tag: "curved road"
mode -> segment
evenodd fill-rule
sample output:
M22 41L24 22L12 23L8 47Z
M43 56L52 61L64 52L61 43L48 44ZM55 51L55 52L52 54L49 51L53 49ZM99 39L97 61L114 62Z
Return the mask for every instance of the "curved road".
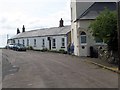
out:
M13 71L11 70L15 71L11 73L11 72L4 75L2 75L6 77L3 80L3 88L117 88L118 86L118 75L115 73L108 70L106 70L92 64L84 62L85 59L87 59L87 58L83 58L67 55L55 53L39 52L35 51L19 52L14 51L10 50L3 50L2 52L4 57L5 57L3 60L3 63L5 58L9 61L12 66L19 67L16 71L12 68L4 71ZM5 67L8 67L6 66L2 65Z

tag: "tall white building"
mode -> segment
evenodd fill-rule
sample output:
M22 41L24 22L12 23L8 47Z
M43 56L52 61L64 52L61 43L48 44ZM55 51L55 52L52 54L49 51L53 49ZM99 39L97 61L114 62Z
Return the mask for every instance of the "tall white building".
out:
M77 0L71 0L71 42L74 43L74 48L75 46L74 53L75 55L80 56L90 56L90 47L93 46L91 47L97 48L98 46L105 45L102 41L103 40L98 40L93 37L91 32L90 31L88 27L89 27L90 23L96 19L96 18L100 13L102 11L106 8L108 8L108 9L113 11L116 10L116 3L114 2L77 2Z

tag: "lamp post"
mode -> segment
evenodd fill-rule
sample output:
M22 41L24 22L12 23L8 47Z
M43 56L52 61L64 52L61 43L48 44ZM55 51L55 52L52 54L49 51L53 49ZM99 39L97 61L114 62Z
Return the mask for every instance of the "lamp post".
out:
M118 20L117 19L118 22L117 23L118 35L118 59L119 57L118 69L120 72L120 1L118 0L117 3L117 12L118 16L117 14L118 18L117 16Z

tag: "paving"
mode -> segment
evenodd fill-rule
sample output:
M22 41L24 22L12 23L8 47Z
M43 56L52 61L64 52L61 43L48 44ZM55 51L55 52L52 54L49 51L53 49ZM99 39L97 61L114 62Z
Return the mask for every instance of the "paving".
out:
M99 59L100 58L88 58L84 61L98 66L99 66L99 67L107 69L117 73L120 74L120 71L118 69L118 65L108 63L107 61Z
M3 57L3 62L5 62L3 66L3 67L7 68L4 71L5 74L2 76L4 76L2 84L3 89L4 88L118 88L118 78L119 78L118 74L109 70L105 69L93 64L86 62L91 58L85 58L72 56L70 55L55 53L46 52L30 51L24 52L20 52L9 50L3 50L2 53ZM6 63L5 61L6 59L7 61ZM9 69L8 67L9 65Z

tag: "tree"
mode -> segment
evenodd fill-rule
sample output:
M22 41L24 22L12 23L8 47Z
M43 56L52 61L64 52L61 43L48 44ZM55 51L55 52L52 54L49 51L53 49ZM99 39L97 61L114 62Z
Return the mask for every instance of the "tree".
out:
M110 50L114 50L112 51L118 50L118 46L117 31L117 13L115 11L111 11L107 9L104 10L104 11L100 13L100 14L96 19L96 20L91 23L89 27L91 29L92 33L92 35L96 38L102 39L108 46L109 51Z
M20 32L19 28L17 28L17 34L21 33Z

